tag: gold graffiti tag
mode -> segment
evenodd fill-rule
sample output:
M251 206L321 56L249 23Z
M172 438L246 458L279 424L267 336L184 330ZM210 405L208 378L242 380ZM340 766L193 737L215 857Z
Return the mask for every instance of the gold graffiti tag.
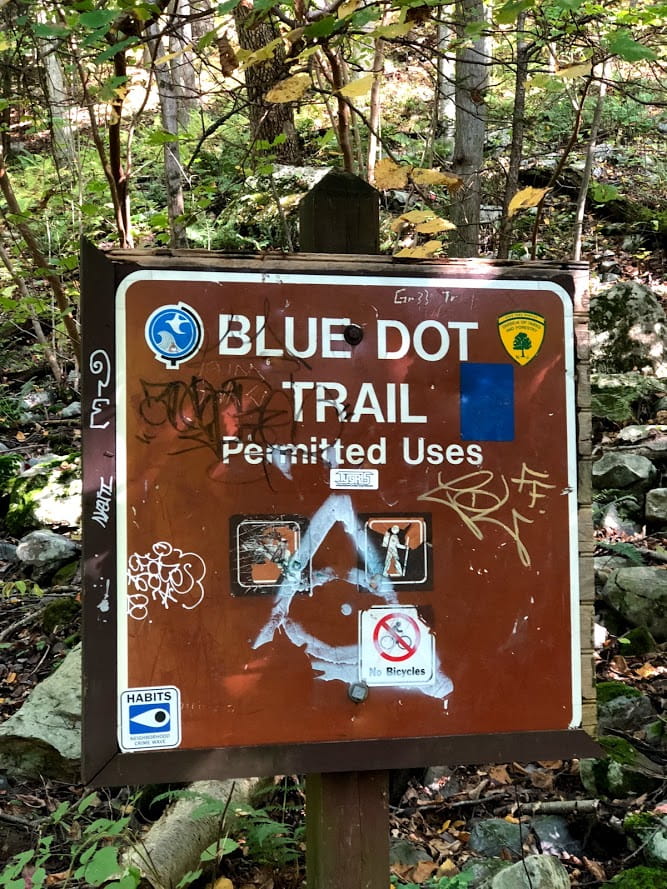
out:
M514 542L521 563L528 568L531 564L530 555L520 536L520 523L533 524L532 520L520 514L515 508L511 507L510 518L505 521L493 516L508 504L510 489L504 475L499 475L497 481L495 474L488 470L480 470L449 481L443 480L442 473L438 473L438 485L433 489L421 495L418 499L442 504L452 509L478 540L484 539L484 532L480 526L484 523L496 525L504 530Z
M530 498L529 508L534 508L537 500L545 498L546 494L540 493L538 489L553 489L557 486L538 481L538 479L549 479L549 474L530 469L524 462L521 469L520 477L510 479L517 486L519 493L524 493L524 489L529 494Z

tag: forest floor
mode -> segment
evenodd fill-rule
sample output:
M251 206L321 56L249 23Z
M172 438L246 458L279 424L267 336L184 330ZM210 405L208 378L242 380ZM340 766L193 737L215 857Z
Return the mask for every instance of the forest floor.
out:
M578 760L550 762L510 763L451 768L425 785L423 772L415 775L393 794L389 826L395 851L392 872L394 881L410 888L436 877L454 877L472 854L468 845L474 821L493 817L525 825L524 853L543 851L529 821L539 807L565 815L571 833L583 850L581 854L557 853L570 874L572 886L599 886L623 869L637 864L637 851L624 834L622 823L627 814L648 811L667 812L667 788L664 784L650 794L612 800L591 800L580 781ZM39 595L17 588L16 564L0 561L0 723L18 710L37 683L50 674L80 635L79 579L65 593L46 589ZM63 802L74 807L88 792L84 786L47 780L31 781L0 772L0 835L5 836L5 858L34 844L48 830L54 835L47 885L58 887L84 885L71 877L69 852L73 836L96 818L110 818L132 810L135 828L142 831L154 815L148 804L135 801L134 788L99 790L93 804L79 818L55 828L50 818ZM295 889L305 883L302 835L305 799L301 784L291 777L281 781L275 804L269 799L264 808L291 833L290 852L282 861L253 858L248 837L239 837L240 848L223 859L216 876L227 877L234 889ZM29 379L39 387L41 367L19 368L19 360L4 377L0 407L0 439L7 448L27 458L48 450L62 453L80 448L77 424L50 418L22 425L5 406ZM623 658L618 641L612 637L598 653L597 679L623 681L648 695L658 713L663 713L667 687L667 653L664 649L644 658ZM664 285L667 280L664 257L659 251L640 262L617 247L614 251L621 279ZM70 603L54 621L44 609L54 595ZM413 857L405 854L402 839L419 852ZM24 874L24 887L32 886L29 869ZM599 262L599 254L590 256L593 267ZM202 878L196 886L213 885Z

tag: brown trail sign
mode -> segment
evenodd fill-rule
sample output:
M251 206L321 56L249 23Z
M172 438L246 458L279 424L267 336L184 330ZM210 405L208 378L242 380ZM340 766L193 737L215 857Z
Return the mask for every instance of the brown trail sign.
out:
M575 329L583 318L584 264L396 263L380 257L234 257L192 252L97 251L83 247L85 561L84 778L102 784L286 773L345 772L344 793L356 799L357 823L376 817L383 784L349 770L590 755L597 749L581 726L591 727L591 697L590 642L590 549L579 562L578 509L587 521L585 488L578 503L578 461L588 459L587 413L578 411L574 377L585 369L583 336L575 362ZM309 837L323 845L332 826L315 802ZM341 850L330 844L316 885L327 888ZM376 886L386 862L358 877L358 885ZM313 802L326 792L327 775L308 783Z
M150 760L165 777L206 756L206 770L216 774L395 766L440 760L495 759L552 752L573 753L582 742L577 515L577 457L571 269L458 263L401 266L381 260L251 259L87 252L84 261L86 352L86 580L87 779L104 781L138 774Z

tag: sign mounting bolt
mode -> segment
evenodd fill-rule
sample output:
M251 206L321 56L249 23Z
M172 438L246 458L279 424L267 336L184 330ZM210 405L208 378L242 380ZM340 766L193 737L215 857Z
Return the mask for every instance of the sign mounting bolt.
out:
M362 703L367 699L369 691L368 686L364 681L351 683L348 688L348 695L351 700L356 703Z
M353 324L349 324L342 333L346 342L351 345L357 345L363 340L363 330L359 325Z

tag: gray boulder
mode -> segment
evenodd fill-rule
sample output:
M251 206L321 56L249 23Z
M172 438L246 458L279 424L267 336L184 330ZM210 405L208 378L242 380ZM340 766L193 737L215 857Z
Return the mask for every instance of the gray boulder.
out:
M531 823L532 829L539 841L541 850L545 855L553 855L557 856L566 851L570 855L580 856L582 852L581 844L571 834L567 819L559 815L542 815L532 819Z
M523 839L527 838L528 830L526 825L511 823L500 818L474 820L469 841L469 850L485 857L497 857L509 853L516 858L521 856Z
M567 870L559 860L549 855L531 855L521 861L502 870L493 877L489 885L490 889L570 889L570 880Z
M16 554L20 562L31 569L34 578L44 577L56 571L60 566L77 558L80 550L78 545L66 537L47 530L39 530L31 532L21 539L17 547Z
M651 567L629 567L618 569L611 574L602 591L602 599L622 617L630 626L645 626L658 642L667 641L667 571L661 568Z
M80 756L81 696L81 648L78 644L67 656L55 672L36 686L20 710L8 718L0 727L0 767L11 773L37 779L43 776L65 781L78 781Z
M606 504L594 503L593 516L595 526L613 534L620 533L630 535L637 533L642 529L644 515L643 506L639 497L628 495L616 499Z
M655 488L647 492L645 506L645 515L647 520L657 524L663 524L667 523L667 488Z
M656 720L657 714L649 698L643 695L637 696L630 696L622 695L598 704L598 731L602 734L607 734L610 729L618 730L631 734L642 729L646 725Z
M591 363L593 370L612 373L645 370L659 377L667 377L667 317L658 296L645 286L634 282L620 282L592 298L590 306L591 350Z
M648 490L656 478L657 472L651 461L644 457L634 454L608 452L593 464L592 471L593 487L597 490L609 489L638 492Z

